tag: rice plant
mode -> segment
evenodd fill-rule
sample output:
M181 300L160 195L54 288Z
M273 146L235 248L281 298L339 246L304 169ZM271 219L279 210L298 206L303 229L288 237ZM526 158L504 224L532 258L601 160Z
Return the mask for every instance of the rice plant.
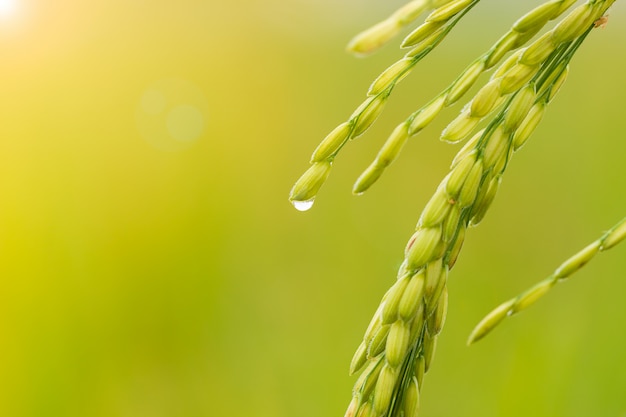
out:
M493 70L490 78L465 104L460 113L441 133L441 140L450 143L465 142L452 161L450 169L421 213L414 233L407 243L402 264L395 282L383 297L350 364L350 374L359 373L345 417L412 417L418 414L420 391L424 376L431 368L438 337L444 325L448 302L447 278L461 250L468 228L478 225L487 213L498 192L511 159L527 142L565 81L576 53L595 29L606 24L608 10L616 0L588 0L574 7L577 0L550 0L531 10L520 18L486 51L469 64L445 89L407 117L393 130L375 158L355 182L353 192L358 195L367 191L399 156L405 143L432 122L443 109L458 103L485 72ZM404 38L400 47L410 49L401 59L391 65L373 81L362 104L343 122L330 132L313 152L308 170L297 180L291 191L290 200L298 210L309 210L330 173L337 156L350 141L364 134L383 111L395 88L427 54L443 42L461 19L478 6L481 0L413 0L386 19L356 36L348 45L348 50L358 55L369 54L388 42L425 12L429 12L424 21ZM600 252L610 249L626 238L625 218L598 239L568 260L546 279L522 294L502 304L484 318L470 335L469 344L482 338L507 316L517 313L532 304L558 282L566 279ZM543 30L553 20L558 22L549 30Z

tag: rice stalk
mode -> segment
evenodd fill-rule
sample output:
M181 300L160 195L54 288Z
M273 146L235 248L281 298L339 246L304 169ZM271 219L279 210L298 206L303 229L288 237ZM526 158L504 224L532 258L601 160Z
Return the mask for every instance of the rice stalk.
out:
M592 28L594 19L578 37L563 42L548 55L530 80L519 86L488 125L477 137L472 146L460 150L450 170L421 214L416 230L407 243L404 261L398 273L398 279L383 298L352 361L350 372L354 373L365 367L353 390L353 397L345 417L366 415L380 417L400 417L408 409L416 415L419 404L419 395L414 394L415 386L419 394L425 374L432 365L437 339L445 320L448 300L447 283L448 274L456 262L469 226L478 224L493 200L502 176L515 149L514 139L527 118L532 117L531 109L539 108L543 111L562 84L562 78L569 62ZM622 225L618 231L608 235L609 243L614 245L625 233ZM595 12L599 18L613 2L608 0ZM526 298L541 296L541 287ZM515 302L506 302L505 307L512 307ZM501 308L497 312L509 311Z
M505 71L498 71L493 75L498 75L478 91L475 96L455 119L442 131L441 140L451 143L455 143L464 140L485 116L491 113L504 97L519 89L538 72L540 67L558 46L573 39L578 36L600 17L593 10L598 8L599 3L590 1L577 7L554 28L546 33L521 52L517 61ZM541 14L543 21L549 18L549 14ZM528 100L521 99L522 103ZM541 6L537 9L541 11ZM525 28L529 24L524 24Z
M551 0L534 9L518 20L492 48L475 61L443 92L395 129L376 160L357 182L356 193L364 191L397 156L407 138L417 133L433 120L441 109L458 101L485 71L496 66L508 52L516 51L497 68L489 81L463 110L463 119L456 118L444 131L444 140L457 141L470 135L479 120L490 118L485 128L475 134L455 156L448 174L442 181L421 214L414 233L408 241L396 282L383 297L351 362L350 373L360 373L353 390L353 396L345 417L396 417L417 415L423 378L432 365L438 338L446 318L448 299L447 279L459 256L468 228L480 223L496 196L504 173L514 153L526 143L566 78L570 61L586 37L615 0L590 0L573 10L551 30L524 49L519 49L540 31L547 22L563 14L575 0ZM370 89L368 98L353 114L349 120L336 127L318 147L311 158L311 166L295 184L290 197L295 206L309 207L329 174L334 158L347 141L360 135L376 120L396 83L406 76L413 66L440 42L451 29L479 0L453 0L434 10L419 27L406 38L402 45L415 48L380 75ZM610 248L626 237L626 227L623 221L599 240L568 261L551 276L556 281L568 277L599 251ZM480 331L489 330L511 311L519 311L541 297L554 283L543 283L498 307Z
M429 125L443 109L457 103L476 82L480 75L496 66L508 52L516 51L541 30L548 22L557 18L565 12L577 0L551 0L531 10L515 22L507 33L503 36L488 50L470 64L451 84L424 106L413 113L403 122L396 127L374 159L359 177L353 187L353 193L358 195L363 193L380 178L384 171L398 156L408 138L416 135ZM442 134L442 141L457 142L466 138L477 124L501 103L501 98L515 90L518 85L523 85L533 74L547 57L558 45L546 44L545 40L538 40L521 53L511 56L496 70L490 81L479 91L474 99L448 127ZM553 30L539 39L550 39ZM545 54L537 59L537 50Z
M542 297L554 286L558 283L566 280L590 261L599 253L611 249L626 238L626 217L598 239L587 246L564 262L547 278L515 297L503 303L484 317L471 333L468 340L468 345L482 339L507 317L518 313L533 304Z
M361 32L351 39L346 49L350 52L358 56L365 56L374 52L386 44L392 39L405 27L409 25L413 22L423 13L428 10L436 9L455 0L413 0L398 9L387 18L381 21L369 28Z
M367 94L367 98L353 113L348 120L342 123L334 129L325 137L312 154L310 162L312 166L301 177L296 183L290 194L289 200L299 209L307 209L311 207L319 189L326 179L327 175L320 182L316 182L310 187L306 187L311 182L307 179L311 174L311 170L316 172L321 168L313 168L318 164L328 164L329 168L336 156L345 144L363 134L376 120L382 112L389 97L396 84L406 77L415 65L438 45L465 14L481 0L454 0L432 11L431 15L442 26L433 31L415 48L380 74L372 84Z

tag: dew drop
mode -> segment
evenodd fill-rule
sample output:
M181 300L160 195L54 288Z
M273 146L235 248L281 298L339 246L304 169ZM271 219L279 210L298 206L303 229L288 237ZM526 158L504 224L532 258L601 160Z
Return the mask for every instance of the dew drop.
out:
M295 200L291 201L294 207L299 211L306 211L310 209L313 205L314 203L314 199L310 199L310 200L301 201Z

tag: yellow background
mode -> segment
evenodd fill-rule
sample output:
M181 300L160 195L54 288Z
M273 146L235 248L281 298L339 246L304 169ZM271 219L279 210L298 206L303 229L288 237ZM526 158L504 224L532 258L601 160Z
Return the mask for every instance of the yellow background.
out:
M438 132L460 107L452 108L406 147L400 159L364 197L352 197L349 188L393 126L447 85L475 57L484 51L525 11L540 1L482 1L395 92L383 116L367 134L345 148L311 212L297 213L287 201L288 192L320 139L359 105L371 80L401 54L396 43L367 60L354 59L342 50L352 35L401 6L401 1L346 0L148 1L16 1L15 10L0 15L0 415L10 417L295 417L343 416L354 379L347 376L348 363L382 294L393 282L403 249L422 208L444 174L457 147L438 142ZM422 398L422 416L624 416L626 412L626 303L626 245L602 254L567 283L470 349L464 343L475 323L493 307L549 274L558 264L626 215L624 115L626 18L625 5L617 1L606 30L595 30L574 59L569 79L528 145L513 158L499 194L483 225L471 231L450 281L450 308L432 371L427 375Z

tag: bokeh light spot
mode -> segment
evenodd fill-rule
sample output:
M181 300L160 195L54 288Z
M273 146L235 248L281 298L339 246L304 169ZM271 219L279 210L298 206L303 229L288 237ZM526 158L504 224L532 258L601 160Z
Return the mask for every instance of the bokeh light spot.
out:
M167 116L167 128L171 136L176 140L185 142L189 141L193 141L199 138L202 133L204 126L203 114L196 108L190 105L181 105L172 109Z
M158 149L168 151L179 151L189 148L200 139L207 126L208 107L206 98L199 88L186 80L178 79L164 79L156 82L141 93L136 110L137 127L141 135L149 144Z
M155 115L159 114L165 110L167 103L167 101L163 93L157 90L151 90L146 91L143 95L141 101L141 107L146 113Z

